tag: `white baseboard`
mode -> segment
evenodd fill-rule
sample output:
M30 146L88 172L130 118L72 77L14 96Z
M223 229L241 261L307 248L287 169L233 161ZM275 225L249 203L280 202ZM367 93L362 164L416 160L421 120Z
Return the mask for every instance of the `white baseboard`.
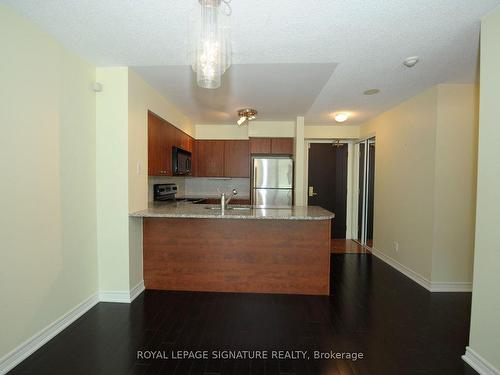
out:
M24 342L2 358L0 360L0 375L5 374L12 369L37 350L76 320L93 307L99 302L98 294L94 294L71 310L46 327Z
M394 268L409 278L423 287L430 291L431 289L431 283L428 279L416 272L405 266L399 262L392 258L386 255L380 251L372 247L371 253L375 256Z
M99 301L102 302L126 303L130 303L141 293L145 290L144 281L142 281L139 283L129 291L99 291Z
M472 292L472 282L431 282L431 287L430 291L433 292Z
M371 249L372 254L397 270L412 280L431 292L472 292L472 282L432 282L425 277L405 266L391 257L374 248Z
M90 297L27 340L2 358L0 360L0 375L4 375L16 366L75 321L99 302L115 302L130 303L145 290L144 282L142 281L128 292L100 292L95 294Z
M131 289L130 294L130 302L131 302L141 294L145 289L144 279L142 281L138 283L135 287Z
M478 354L471 348L467 345L465 354L461 358L481 375L500 375L500 370L496 368L482 357Z

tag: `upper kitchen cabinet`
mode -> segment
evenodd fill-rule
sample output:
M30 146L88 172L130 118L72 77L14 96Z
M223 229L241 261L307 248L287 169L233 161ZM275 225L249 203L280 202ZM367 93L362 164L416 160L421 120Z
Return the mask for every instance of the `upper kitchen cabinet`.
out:
M293 155L294 151L294 138L272 138L271 141L271 154Z
M250 153L253 154L270 154L271 152L271 138L250 138Z
M224 177L250 177L250 167L249 155L250 157L249 146L250 146L249 141L245 140L228 140L224 142Z
M264 154L287 155L293 155L294 143L294 138L250 138L250 154Z
M156 176L167 175L168 157L168 152L166 144L168 136L168 129L164 121L153 113L148 112L148 174L151 176Z
M219 140L205 140L201 141L196 141L196 175L202 177L224 177L224 161L225 141Z
M179 129L153 113L148 111L148 176L172 176L172 147L179 147L188 151L193 152L194 139Z

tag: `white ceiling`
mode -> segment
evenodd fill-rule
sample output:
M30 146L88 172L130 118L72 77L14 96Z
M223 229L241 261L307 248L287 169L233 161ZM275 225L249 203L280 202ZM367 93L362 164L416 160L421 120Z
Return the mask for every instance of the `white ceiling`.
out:
M440 83L473 83L477 77L480 18L500 4L500 0L276 0L232 0L232 35L234 64L225 75L222 88L214 91L198 89L193 83L193 77L187 65L189 15L198 0L154 0L144 1L122 0L0 0L29 17L71 49L98 66L126 65L131 66L197 123L235 122L237 108L249 106L259 110L259 120L292 120L298 115L305 115L307 123L333 123L331 112L348 111L353 113L351 124L362 122L431 86ZM411 70L401 65L402 59L412 55L419 55L422 61ZM363 96L363 90L379 87L380 95Z

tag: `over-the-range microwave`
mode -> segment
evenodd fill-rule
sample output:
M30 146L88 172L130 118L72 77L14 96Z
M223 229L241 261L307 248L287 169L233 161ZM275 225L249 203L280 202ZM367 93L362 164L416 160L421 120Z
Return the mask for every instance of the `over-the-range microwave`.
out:
M180 176L187 175L191 175L191 152L182 149L174 146L172 149L172 167L173 175Z

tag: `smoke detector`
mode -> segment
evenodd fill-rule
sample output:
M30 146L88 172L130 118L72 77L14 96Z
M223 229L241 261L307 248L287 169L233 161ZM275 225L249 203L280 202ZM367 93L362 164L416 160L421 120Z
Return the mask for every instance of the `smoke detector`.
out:
M250 121L255 119L258 112L254 109L248 108L244 109L241 109L237 111L239 119L237 122L238 126L241 126L248 123Z
M403 65L404 65L409 68L411 68L415 66L419 61L419 57L417 56L412 56L407 58L403 61Z

